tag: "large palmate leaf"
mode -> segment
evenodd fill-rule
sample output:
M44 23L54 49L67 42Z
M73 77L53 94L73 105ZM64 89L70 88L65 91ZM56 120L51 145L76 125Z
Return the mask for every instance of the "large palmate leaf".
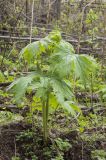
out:
M28 63L31 63L31 61L36 59L38 55L40 55L42 53L46 53L47 50L53 48L51 47L55 47L54 43L55 44L59 42L60 42L61 38L61 35L59 31L53 31L55 32L51 32L47 37L43 38L40 40L36 42L33 42L29 44L24 48L22 50L20 54L21 58L23 56Z
M92 57L85 55L81 55L75 54L72 46L68 43L68 45L63 42L62 43L64 44L62 50L60 49L59 51L59 48L55 50L57 52L53 54L50 59L50 72L51 70L52 74L55 74L62 78L63 78L67 76L68 76L73 73L75 74L76 78L80 78L85 84L89 77L89 73L94 72L94 71L97 66L96 62L95 61Z
M70 86L64 81L63 81L56 79L55 80L54 78L50 80L51 86L53 89L53 91L59 103L61 103L65 101L65 100L69 100L72 99L73 96L71 86Z
M54 52L54 53L58 53L56 54L61 53L61 55L64 55L71 54L75 53L75 51L72 45L69 43L63 40L61 40L59 44L55 47Z
M33 73L30 74L30 75L23 77L19 78L12 83L8 88L8 90L12 89L12 91L14 94L14 98L16 102L19 102L23 97L24 95L25 97L25 93L26 91L28 86L30 85L34 78L36 74L35 72Z
M63 56L60 52L55 54L51 57L50 61L51 65L50 66L50 72L53 74L55 74L59 77L64 78L69 75L70 75L71 71L71 64L70 66L71 62L70 59L71 61L71 55L68 54L64 55Z
M31 61L34 60L32 59L37 57L37 53L38 54L41 52L40 43L39 41L35 42L32 42L34 43L28 44L25 48L24 47L20 53L20 57L22 57L23 56L25 60L29 63L31 63Z
M40 77L39 84L39 88L37 89L36 96L37 96L42 99L45 100L47 97L47 95L49 91L50 87L50 82L49 84L50 78L48 77Z
M34 79L30 85L29 88L30 89L36 92L36 97L41 98L43 100L45 100L47 97L48 91L49 91L51 87L50 86L50 77L45 76L41 74L40 75L36 77L35 75Z
M71 101L64 101L64 103L60 105L67 111L69 112L67 113L71 113L73 116L76 116L76 112L81 112L80 108L78 108L80 107L76 105L75 102Z
M54 73L58 75L60 78L61 76L61 78L66 76L70 74L71 69L70 62L71 55L74 54L75 51L74 50L73 46L67 42L66 42L63 40L61 40L61 41L55 48L53 53L50 58L49 63L50 61L50 73L51 71L53 75Z
M76 78L80 78L84 84L88 81L89 81L89 77L92 72L93 74L96 68L97 68L97 64L93 58L89 56L85 55L80 55L74 54L73 56L72 54L71 61L71 69L74 71Z
M51 82L51 86L52 84L54 94L56 98L56 102L58 102L58 103L62 108L70 113L75 116L76 115L76 111L79 112L80 112L80 110L78 106L73 102L73 96L74 98L72 91L71 86L69 81L62 81L62 82L56 79L52 79Z

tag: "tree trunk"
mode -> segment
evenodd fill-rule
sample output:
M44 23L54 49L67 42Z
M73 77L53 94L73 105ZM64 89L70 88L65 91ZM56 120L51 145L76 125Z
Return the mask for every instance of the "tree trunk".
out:
M59 20L60 19L61 11L61 0L56 0L54 4L54 14L56 19Z
M28 11L29 5L28 4L28 0L26 0L26 24L28 22L28 18L27 20L28 15Z

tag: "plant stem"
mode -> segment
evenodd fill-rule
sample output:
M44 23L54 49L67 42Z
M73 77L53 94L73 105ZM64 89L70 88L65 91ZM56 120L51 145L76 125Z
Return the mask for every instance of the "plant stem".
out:
M91 108L93 108L93 75L91 73Z
M49 94L47 95L46 108L46 117L48 123L48 119L49 107Z
M44 139L45 141L45 102L43 100L42 105L42 112L43 116L42 114L43 118L42 116L43 120L43 129Z
M43 106L42 105L43 109L42 107L43 114L43 125L44 139L44 143L47 144L48 136L48 117L49 103L49 95L48 93L47 99L45 102L44 100L42 104Z

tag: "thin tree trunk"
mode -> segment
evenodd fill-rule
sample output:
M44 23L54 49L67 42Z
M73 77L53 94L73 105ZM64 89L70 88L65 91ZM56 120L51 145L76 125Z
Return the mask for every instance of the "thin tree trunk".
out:
M28 18L27 20L28 14L28 0L26 0L26 24L28 20Z
M61 0L55 0L53 6L54 10L53 8L54 12L54 13L56 20L59 20L60 19L61 9Z
M32 8L31 19L30 32L30 44L32 40L32 29L33 25L34 13L34 0L32 2Z
M57 0L56 3L56 17L58 21L60 19L61 11L61 0Z

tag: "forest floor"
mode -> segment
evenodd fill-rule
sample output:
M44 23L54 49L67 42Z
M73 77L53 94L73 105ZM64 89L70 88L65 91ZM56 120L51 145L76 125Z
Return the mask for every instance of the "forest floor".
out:
M0 122L0 160L18 160L17 157L18 157L23 160L63 160L61 159L68 160L90 160L95 159L93 158L93 154L95 156L97 150L101 151L99 155L97 156L103 157L105 153L105 151L103 154L103 150L106 151L106 123L102 125L100 124L103 123L104 119L101 119L99 115L97 115L99 120L96 123L95 119L95 115L91 113L89 113L85 116L86 117L82 116L79 117L80 121L73 118L69 116L67 117L61 110L57 110L56 114L51 114L49 120L49 137L48 144L44 145L41 127L42 123L41 114L36 112L33 118L34 118L34 122L33 127L30 121L31 117L25 113L23 117L23 112L22 110L22 115L17 114L19 113L12 113L9 111L1 111L2 114ZM16 112L16 105L13 110L13 105L12 107L12 112L15 108L15 112ZM102 117L104 117L106 113L103 113ZM5 114L5 118L4 120L4 116ZM3 116L3 120L2 122L2 118Z

